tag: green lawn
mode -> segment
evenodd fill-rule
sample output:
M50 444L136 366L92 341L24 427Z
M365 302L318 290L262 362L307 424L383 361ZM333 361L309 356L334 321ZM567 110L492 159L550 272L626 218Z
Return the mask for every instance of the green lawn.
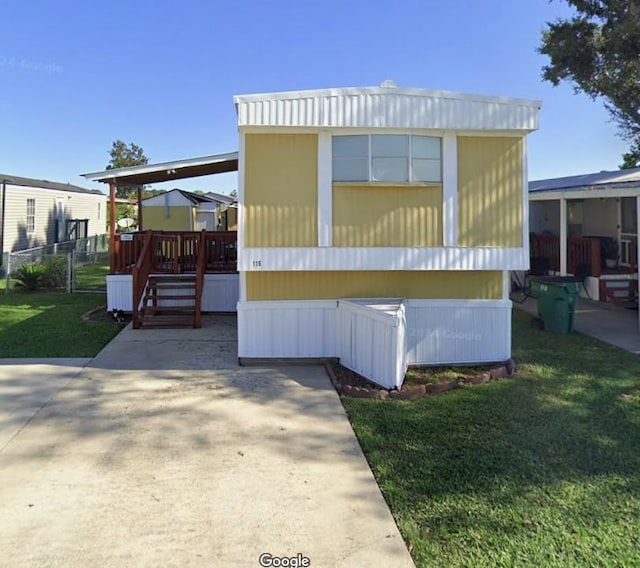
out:
M101 264L87 264L76 269L75 290L106 290L106 277L109 272L109 263L103 263Z
M121 329L117 324L106 321L81 321L82 314L106 302L104 295L67 294L58 292L36 292L30 293L15 291L5 295L3 290L0 294L0 358L21 357L87 357L96 355Z
M520 365L515 377L483 385L470 387L414 402L385 401L343 398L344 403L358 437L418 567L447 566L640 566L640 360L635 356L581 335L557 336L531 328L530 317L514 309L514 357Z

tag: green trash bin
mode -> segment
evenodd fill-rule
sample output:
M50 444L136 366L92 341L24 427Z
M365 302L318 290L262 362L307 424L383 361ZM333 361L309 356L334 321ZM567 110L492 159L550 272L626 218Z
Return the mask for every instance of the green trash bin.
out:
M572 332L573 328L575 308L581 283L572 277L546 276L548 277L529 277L532 296L537 298L538 315L544 323L545 329L558 334L567 334Z

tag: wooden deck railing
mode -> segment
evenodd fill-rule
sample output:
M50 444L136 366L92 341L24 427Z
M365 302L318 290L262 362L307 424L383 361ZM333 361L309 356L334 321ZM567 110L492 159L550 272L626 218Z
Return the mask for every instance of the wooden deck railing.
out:
M140 328L139 308L149 275L152 270L154 262L153 237L151 230L144 235L143 244L140 255L132 270L133 305L132 306L132 322L135 329Z
M567 271L573 275L584 269L589 276L599 277L602 272L601 243L598 238L570 237L567 241ZM560 271L560 237L551 235L539 235L531 234L530 239L530 258L544 258L548 260L549 270Z
M197 272L197 261L200 244L204 234L206 249L205 254L206 260L205 273L237 273L237 231L171 232L153 231L151 244L153 261L152 266L152 272L189 273ZM110 274L125 274L132 273L134 267L140 256L145 241L145 237L149 232L130 233L129 240L121 240L120 235L115 235L115 241L111 243Z
M204 284L204 275L206 270L207 258L206 254L207 248L207 238L206 231L202 231L197 247L196 285L195 315L194 326L196 328L201 328L201 307Z

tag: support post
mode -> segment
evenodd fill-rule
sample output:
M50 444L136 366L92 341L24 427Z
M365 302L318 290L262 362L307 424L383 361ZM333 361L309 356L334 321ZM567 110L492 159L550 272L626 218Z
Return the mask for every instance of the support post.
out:
M567 200L561 197L560 202L560 276L567 276Z
M110 270L112 274L115 272L115 238L116 216L115 198L116 194L116 181L110 181L109 184L109 248Z
M143 186L138 186L137 191L137 203L138 225L138 231L144 231L143 220L142 202L143 194Z

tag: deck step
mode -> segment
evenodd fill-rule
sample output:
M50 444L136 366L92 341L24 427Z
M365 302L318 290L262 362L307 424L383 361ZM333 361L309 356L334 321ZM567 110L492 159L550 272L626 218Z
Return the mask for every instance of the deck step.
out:
M192 301L196 299L196 295L184 295L164 294L150 295L148 294L144 296L144 301L151 300L158 300L156 301L165 300L188 300Z
M148 316L141 318L142 327L165 326L170 326L185 325L192 326L194 323L194 316L169 316L155 315L153 316Z
M195 310L195 305L191 305L187 306L144 306L142 310L143 312L143 317L149 314L149 313L153 314L158 312L162 312L168 314L175 314L188 313L193 314Z
M186 274L151 274L148 279L150 281L160 281L165 282L172 281L170 282L189 281L196 281L196 275Z
M186 289L195 288L195 282L191 283L187 282L165 283L160 283L150 282L147 287L151 289Z

